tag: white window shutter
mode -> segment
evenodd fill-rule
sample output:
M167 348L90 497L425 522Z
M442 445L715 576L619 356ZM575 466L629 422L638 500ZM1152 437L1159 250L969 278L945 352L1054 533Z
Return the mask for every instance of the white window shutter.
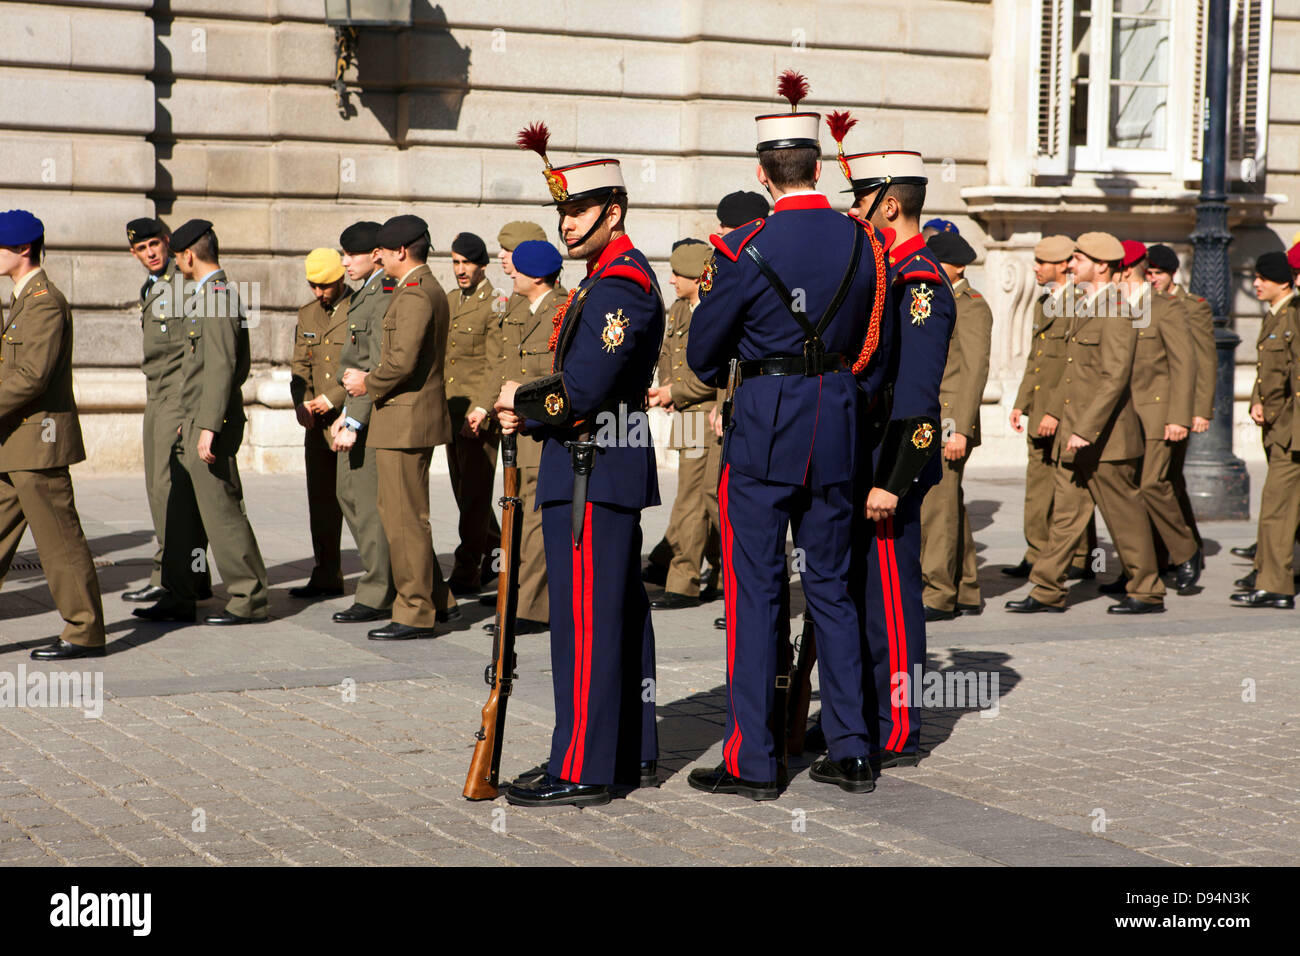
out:
M1193 42L1190 67L1189 101L1187 105L1188 122L1186 127L1185 160L1182 178L1187 181L1199 181L1202 174L1203 144L1206 97L1206 38L1208 27L1208 10L1209 0L1191 0L1190 18L1190 34Z
M1253 182L1265 172L1268 108L1269 73L1271 41L1272 0L1233 0L1230 33L1230 61L1227 172L1229 180Z
M1045 176L1063 176L1069 173L1071 72L1073 16L1071 0L1039 0L1037 7L1036 35L1040 44L1036 75L1037 97L1035 132L1035 174Z

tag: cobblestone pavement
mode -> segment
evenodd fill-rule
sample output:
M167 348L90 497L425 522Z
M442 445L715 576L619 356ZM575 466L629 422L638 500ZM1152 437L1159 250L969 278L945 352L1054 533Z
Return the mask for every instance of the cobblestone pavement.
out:
M1232 580L1247 569L1226 550L1255 536L1247 522L1206 524L1209 565L1200 595L1168 598L1169 612L1133 622L1113 619L1092 582L1075 584L1068 614L1048 620L1006 614L1001 603L1027 589L997 572L1020 558L1021 485L1011 471L970 471L967 482L987 607L983 615L930 626L930 670L997 677L996 716L969 706L927 709L923 744L929 755L918 767L886 771L875 793L855 796L811 781L799 759L788 791L775 803L706 796L687 787L685 771L719 762L723 721L723 640L711 624L721 605L656 614L663 784L597 808L533 810L465 801L460 795L486 688L480 678L491 647L482 625L492 612L470 601L456 627L434 640L386 645L365 640L365 626L334 625L328 616L351 601L295 602L286 589L305 580L311 566L301 477L246 477L249 510L272 574L272 623L228 630L138 623L119 594L146 578L152 541L140 479L85 479L76 484L82 519L101 568L111 654L83 669L102 673L106 701L97 719L69 706L0 708L0 864L805 864L980 865L1283 864L1300 862L1298 728L1300 665L1294 612L1238 610L1226 604ZM28 540L0 598L0 684L55 667L28 661L28 650L61 629ZM510 707L503 770L508 776L535 764L548 750L551 712L547 639L521 637L519 677ZM434 477L435 539L449 567L455 511L445 478ZM669 516L666 506L645 513L646 542L656 541ZM674 472L663 472L664 498L670 502Z

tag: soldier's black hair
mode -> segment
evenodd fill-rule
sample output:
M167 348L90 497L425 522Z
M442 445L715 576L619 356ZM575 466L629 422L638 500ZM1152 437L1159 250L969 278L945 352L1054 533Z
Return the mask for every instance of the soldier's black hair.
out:
M902 216L908 219L919 219L923 209L926 196L926 186L921 184L903 183L895 183L888 186L886 196L892 196L899 204Z
M431 240L427 233L426 233L406 246L410 258L414 261L421 263L427 262L431 248Z
M219 259L219 245L217 237L213 230L208 230L192 243L188 248L196 259L209 263L217 263Z
M770 184L774 187L782 190L815 188L816 182L816 165L819 159L819 150L812 147L794 147L790 148L762 150L759 154L759 162Z
M562 268L549 276L543 278L543 281L547 284L553 287L558 284L562 272Z
M40 266L44 242L44 237L42 236L33 240L29 245L27 256L29 263L34 266Z

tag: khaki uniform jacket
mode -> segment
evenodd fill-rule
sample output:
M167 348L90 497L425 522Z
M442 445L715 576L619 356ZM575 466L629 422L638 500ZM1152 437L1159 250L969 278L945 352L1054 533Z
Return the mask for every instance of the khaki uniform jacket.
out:
M1166 423L1191 428L1197 374L1196 349L1183 306L1173 296L1157 293L1149 284L1142 293L1150 297L1150 324L1137 330L1138 337L1131 383L1133 400L1141 420L1146 440L1162 440Z
M1193 295L1181 286L1173 285L1171 292L1185 310L1188 324L1191 330L1196 359L1195 394L1192 415L1210 420L1213 416L1214 400L1218 371L1217 364L1217 349L1215 340L1212 308L1206 299Z
M61 293L40 269L29 278L9 313L3 318L0 346L0 472L41 470L70 465L86 459L73 390L73 321L70 307Z
M398 284L391 296L381 324L379 363L368 376L367 389L373 400L368 443L370 447L393 449L424 449L452 441L452 429L442 375L450 320L447 299L426 264L419 266Z
M463 294L458 286L446 291L450 312L450 327L446 346L445 385L453 416L461 417L478 406L490 411L499 392L499 388L485 405L485 394L491 390L493 349L489 341L494 329L499 328L500 318L496 305L498 294L484 275L468 294ZM460 422L455 420L454 425L458 430Z
M345 293L328 312L317 299L299 308L292 355L290 389L293 402L296 406L318 395L324 396L332 405L332 411L323 418L323 424L330 424L349 398L339 379L338 363L349 336L345 328L348 315L349 296Z
M964 278L952 286L956 308L955 321L940 389L941 427L945 434L963 434L968 440L968 449L980 445L980 406L989 371L993 318L987 302Z
M1078 434L1093 445L1083 451L1091 461L1114 461L1140 458L1144 452L1144 441L1140 421L1132 401L1130 385L1137 343L1137 331L1128 315L1107 315L1105 291L1097 297L1095 314L1088 314L1090 307L1085 298L1080 296L1068 328L1064 371L1059 388L1052 393L1050 406L1041 410L1060 419L1054 449L1055 460L1068 463L1075 457L1066 447L1071 434Z
M182 310L173 305L174 296L178 275L170 265L162 275L152 282L146 282L141 301L141 315L143 358L141 368L146 378L146 399L161 409L169 409L179 418L179 397L180 369L184 353L187 347Z
M541 299L535 312L530 310L528 299L520 294L513 294L508 302L493 360L494 403L505 381L529 382L551 374L553 354L548 348L555 312L566 300L569 292L558 284ZM520 467L540 467L542 443L525 437L517 442L517 460Z
M1039 420L1048 407L1056 407L1051 395L1059 385L1064 375L1066 334L1069 318L1064 312L1063 299L1069 288L1062 285L1056 292L1048 292L1039 297L1034 307L1033 328L1025 372L1014 407L1019 408L1025 413L1027 431L1031 437L1035 434Z
M669 307L664 340L660 352L657 375L658 384L671 386L673 408L681 414L680 422L675 422L667 448L681 450L708 432L707 412L716 402L717 389L700 381L687 364L686 353L692 310L688 300L679 298Z
M1263 408L1262 440L1266 450L1275 444L1284 449L1300 449L1297 432L1300 420L1294 411L1294 402L1300 383L1300 298L1294 295L1278 312L1265 315L1257 345L1257 379L1252 393L1251 404L1261 404Z
M368 372L378 363L383 319L392 294L384 289L384 272L380 269L377 274L372 274L361 288L353 292L347 301L347 329L335 376L340 382L346 369L353 368ZM373 401L372 396L368 393L361 396L346 396L344 400L347 416L365 426L369 423Z
M236 291L227 285L224 270L217 270L203 282L186 304L184 326L188 348L183 349L180 377L180 401L183 420L219 434L220 455L234 455L242 435L242 428L226 430L225 425L245 422L241 389L251 367L249 335ZM228 433L236 436L227 443L220 442Z

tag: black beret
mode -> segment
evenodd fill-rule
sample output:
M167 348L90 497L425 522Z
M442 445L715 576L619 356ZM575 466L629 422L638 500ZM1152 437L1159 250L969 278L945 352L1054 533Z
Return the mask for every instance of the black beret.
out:
M965 239L955 232L939 232L929 237L925 243L935 255L939 262L959 266L966 266L973 262L976 257L975 251Z
M213 224L209 221L201 219L193 219L184 223L171 234L170 249L174 253L183 251L193 244L205 234L213 229Z
M390 250L408 246L422 238L427 237L428 231L427 223L420 217L408 214L390 218L378 229L377 240L378 247Z
M161 220L154 218L136 218L126 224L126 233L129 244L134 244L167 233L167 228Z
M1257 258L1254 271L1263 278L1280 284L1292 284L1292 273L1285 252L1275 251L1262 254Z
M1147 257L1149 266L1174 275L1179 269L1179 260L1177 255L1168 245L1158 244L1147 247Z
M759 218L766 218L769 214L770 209L767 199L756 192L738 191L725 196L717 205L717 218L721 226L734 228Z
M381 227L378 222L370 221L359 221L349 226L341 233L339 241L340 247L345 253L354 254L367 253L373 251L376 247L378 234Z
M471 232L461 232L453 240L451 247L452 252L477 265L484 266L490 261L484 240Z

